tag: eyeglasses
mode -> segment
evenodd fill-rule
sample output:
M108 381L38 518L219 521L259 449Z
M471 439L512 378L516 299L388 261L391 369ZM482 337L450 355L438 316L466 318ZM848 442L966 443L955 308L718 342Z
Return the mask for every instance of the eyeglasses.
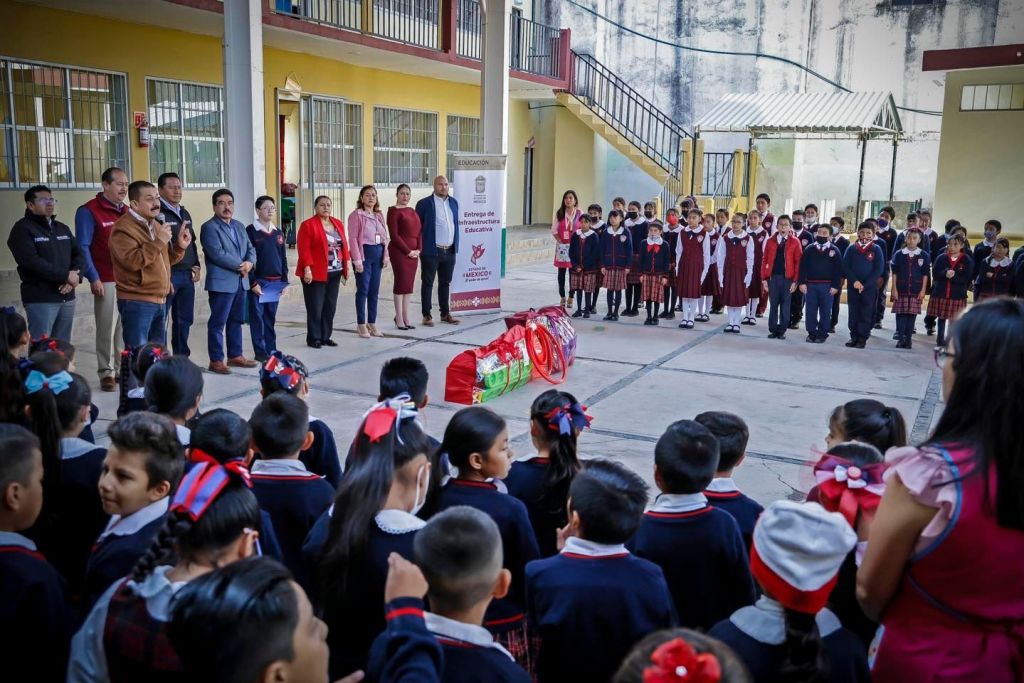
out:
M954 358L956 354L944 347L936 347L934 350L934 360L935 364L939 369L943 368L948 358Z
M38 198L34 201L46 205L56 205L58 202L58 200L54 198Z

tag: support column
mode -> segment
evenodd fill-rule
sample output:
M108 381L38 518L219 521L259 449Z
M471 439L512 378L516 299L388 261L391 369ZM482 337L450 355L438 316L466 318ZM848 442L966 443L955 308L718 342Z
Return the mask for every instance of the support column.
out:
M481 108L483 152L489 154L507 154L508 148L509 52L510 0L483 0L483 35L481 81Z
M898 144L898 137L894 136L892 143L893 148L892 155L890 179L889 200L890 205L893 202L896 171L896 167Z
M867 136L861 136L861 151L857 195L854 213L856 224L859 224L861 220L861 203L864 175L864 171L866 155L866 150Z
M224 0L224 37L223 42L225 97L225 110L226 184L234 193L236 213L244 215L254 203L255 197L266 192L265 114L262 27L262 0Z

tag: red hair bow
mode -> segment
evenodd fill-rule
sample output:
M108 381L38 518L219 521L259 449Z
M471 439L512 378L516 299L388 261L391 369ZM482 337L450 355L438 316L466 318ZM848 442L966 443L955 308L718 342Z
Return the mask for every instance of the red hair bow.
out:
M383 403L369 412L366 417L363 424L362 431L374 444L391 431L398 416L398 412L393 408Z
M233 476L240 477L251 487L247 469L239 459L222 464L211 456L198 449L193 449L190 457L195 464L182 480L170 506L170 512L182 512L194 522L198 521L228 484Z
M873 513L878 507L885 488L883 476L887 467L885 462L859 467L845 458L827 454L814 465L814 473L819 492L819 502L827 510L841 513L851 527L855 528L858 512Z
M697 653L691 645L681 638L675 638L659 646L651 655L652 666L645 668L643 674L643 683L718 683L721 679L721 669L716 657L711 653Z
M242 458L235 458L223 463L199 448L192 448L190 452L189 458L191 462L201 464L205 463L220 466L240 479L245 483L248 488L252 488L252 482L249 469Z

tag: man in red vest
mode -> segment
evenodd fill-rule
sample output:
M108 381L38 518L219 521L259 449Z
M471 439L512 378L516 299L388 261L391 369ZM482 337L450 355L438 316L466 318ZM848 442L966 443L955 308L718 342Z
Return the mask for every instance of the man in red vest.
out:
M128 209L124 201L128 191L129 181L124 171L116 166L105 170L101 176L102 191L93 198L78 208L75 217L76 236L85 257L84 277L88 280L94 297L95 341L101 390L115 392L117 367L122 347L122 334L120 317L117 308L116 288L108 241L114 224Z

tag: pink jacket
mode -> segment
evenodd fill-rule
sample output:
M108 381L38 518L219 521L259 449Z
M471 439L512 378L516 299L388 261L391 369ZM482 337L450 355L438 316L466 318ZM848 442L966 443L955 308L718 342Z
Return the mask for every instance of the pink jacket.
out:
M364 259L363 246L377 244L386 245L388 241L388 232L383 213L368 213L358 208L349 214L347 222L351 258L354 265L361 265ZM388 251L384 249L384 260L388 261Z

